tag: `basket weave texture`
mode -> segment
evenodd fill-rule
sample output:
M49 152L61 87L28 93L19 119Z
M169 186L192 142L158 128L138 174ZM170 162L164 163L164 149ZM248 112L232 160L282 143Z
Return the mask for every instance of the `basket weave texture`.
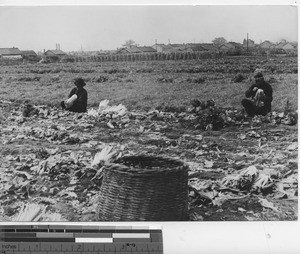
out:
M182 221L187 220L188 208L188 167L183 161L158 156L142 155L136 155L134 156L125 156L107 165L103 171L103 179L99 195L97 214L100 221Z

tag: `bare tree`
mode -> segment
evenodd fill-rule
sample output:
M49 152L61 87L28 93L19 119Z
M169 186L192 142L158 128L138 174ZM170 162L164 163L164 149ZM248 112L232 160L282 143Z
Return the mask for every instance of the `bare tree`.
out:
M133 46L136 46L137 45L134 40L130 39L126 41L125 44L121 45L127 48L129 48Z

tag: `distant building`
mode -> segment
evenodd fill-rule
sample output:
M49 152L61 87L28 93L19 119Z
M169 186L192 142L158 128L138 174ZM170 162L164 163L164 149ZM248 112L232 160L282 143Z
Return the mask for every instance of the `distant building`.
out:
M254 48L256 46L254 41L250 39L249 38L247 43L247 39L244 39L243 41L243 45L241 45L245 48L248 48L246 47L250 48Z
M283 40L273 46L273 48L278 49L282 49L284 45L288 44L287 43L286 40Z
M274 44L269 41L268 42L267 40L263 42L258 45L259 48L263 49L267 49L271 48Z
M144 47L139 47L137 48L143 52L141 53L156 53L157 52L154 48L146 46L142 46Z
M207 51L207 49L203 47L200 43L190 43L186 44L186 49L187 51L196 52L203 51Z
M22 50L21 52L23 57L35 57L38 55L34 52L36 51L30 50Z
M235 42L229 42L225 44L227 45L232 49L240 49L244 46L242 44Z
M186 50L186 45L184 44L167 44L172 47L172 50L170 51L182 51Z
M230 46L226 44L223 44L219 46L219 50L224 51L225 51L225 52L230 50L232 48Z
M151 47L156 50L158 52L168 52L172 51L173 47L172 49L172 46L163 44L156 44Z
M0 57L4 59L21 59L22 57L22 53L18 48L14 48L14 47L12 48L0 48Z
M133 47L123 48L120 49L116 52L119 53L124 54L141 53L153 53L157 52L154 48L146 46L131 46Z
M270 48L272 51L280 53L295 52L299 49L298 48L297 42L287 42L286 40L282 40L282 41L276 44L273 44Z
M68 55L60 49L60 45L58 42L56 45L56 49L54 50L48 50L45 52L44 53L45 56L55 56L62 57L66 55Z
M132 46L130 47L122 48L118 49L117 53L125 54L136 53L141 53L143 52L139 49L138 48L137 46Z
M201 46L208 51L216 51L219 49L212 43L200 43Z
M59 57L67 55L66 53L61 50L48 50L43 54L46 56L59 56Z
M290 42L290 45L291 43L294 47L298 48L298 42Z
M297 45L293 44L289 42L287 43L286 44L282 46L282 49L286 51L296 51L297 49Z
M219 45L219 50L223 52L235 53L234 54L244 51L243 50L243 45L239 43L233 42L229 42L224 44L223 43L220 47Z

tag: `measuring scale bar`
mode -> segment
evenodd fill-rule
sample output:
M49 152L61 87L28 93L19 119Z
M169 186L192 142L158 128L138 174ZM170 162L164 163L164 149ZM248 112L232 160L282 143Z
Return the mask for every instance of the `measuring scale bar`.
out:
M0 226L0 254L52 254L56 253L77 254L114 254L118 253L133 254L163 254L162 232L161 228L155 227L139 227L139 228L124 226L105 227L97 226L68 226L62 227L62 225L47 225L42 225L39 227L35 225L31 226Z

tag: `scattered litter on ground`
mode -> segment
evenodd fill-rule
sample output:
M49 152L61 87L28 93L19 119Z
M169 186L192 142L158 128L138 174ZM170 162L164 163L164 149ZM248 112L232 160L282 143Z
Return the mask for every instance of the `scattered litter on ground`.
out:
M95 202L101 183L102 168L105 162L122 155L130 155L142 152L157 155L164 155L183 160L189 165L189 202L192 220L224 219L230 213L233 217L247 220L262 220L267 216L289 220L297 218L298 161L297 127L296 117L291 112L285 113L272 112L265 116L247 117L239 110L218 108L213 100L202 102L193 100L194 109L181 112L167 112L156 110L145 112L129 112L123 104L109 106L109 100L99 102L99 107L89 109L87 113L75 113L63 111L58 108L41 105L21 106L6 102L0 102L0 112L8 117L1 118L0 143L1 148L0 169L0 206L1 220L9 221L20 220L45 221L78 221L84 218L90 221L95 219ZM277 202L283 202L287 207L290 202L288 216L282 214L286 207ZM237 205L234 211L228 205L228 201ZM275 200L273 205L264 200ZM202 209L204 213L198 212L194 209ZM246 199L249 204L243 205Z

